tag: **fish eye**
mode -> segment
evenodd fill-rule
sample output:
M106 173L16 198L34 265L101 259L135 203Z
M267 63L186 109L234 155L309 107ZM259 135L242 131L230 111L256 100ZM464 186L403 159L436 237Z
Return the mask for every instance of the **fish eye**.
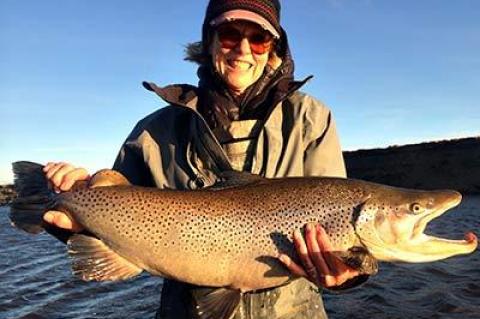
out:
M420 204L418 203L414 203L410 205L410 211L415 214L418 214L424 212L425 208Z

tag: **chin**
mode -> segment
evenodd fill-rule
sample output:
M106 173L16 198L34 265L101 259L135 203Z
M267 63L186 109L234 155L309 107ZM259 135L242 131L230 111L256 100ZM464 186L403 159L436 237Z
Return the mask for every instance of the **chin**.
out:
M246 91L244 90L249 86L246 86L242 84L237 83L227 82L227 86L233 91L240 92Z

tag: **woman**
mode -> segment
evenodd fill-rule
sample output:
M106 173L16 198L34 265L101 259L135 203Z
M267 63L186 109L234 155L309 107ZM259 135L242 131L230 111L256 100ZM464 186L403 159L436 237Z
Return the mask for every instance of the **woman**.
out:
M232 169L262 175L269 178L291 176L345 176L345 169L333 119L328 109L313 98L297 91L306 81L297 82L293 80L293 61L290 55L286 33L279 24L280 4L275 0L211 0L208 5L202 31L202 41L187 46L187 59L199 64L198 74L200 79L198 87L187 85L173 85L161 88L151 83L143 83L147 89L156 93L170 105L148 116L140 121L122 146L113 168L126 176L133 184L163 188L188 189L192 190L213 185L217 180L220 172ZM344 287L359 283L357 273L329 254L330 242L321 226L306 225L304 241L299 229L294 232L293 239L303 265L298 265L284 255L279 258L293 273L309 280L300 279L280 288L247 294L243 298L234 318L326 318L317 287ZM206 289L165 279L160 309L156 318L195 318L195 299ZM66 191L78 180L85 180L90 177L84 168L77 168L65 163L48 163L44 169L47 177L59 191ZM82 227L60 212L45 213L44 219L56 226L76 231Z

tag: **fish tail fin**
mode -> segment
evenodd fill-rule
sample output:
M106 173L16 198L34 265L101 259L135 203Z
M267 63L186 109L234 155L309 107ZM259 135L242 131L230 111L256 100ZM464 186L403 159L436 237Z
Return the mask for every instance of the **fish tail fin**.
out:
M45 224L43 217L44 212L50 208L54 202L56 196L50 187L43 171L43 165L31 162L23 161L12 163L14 178L14 184L17 194L17 198L13 200L10 206L10 217L12 225L27 232L35 234L42 232L45 228Z

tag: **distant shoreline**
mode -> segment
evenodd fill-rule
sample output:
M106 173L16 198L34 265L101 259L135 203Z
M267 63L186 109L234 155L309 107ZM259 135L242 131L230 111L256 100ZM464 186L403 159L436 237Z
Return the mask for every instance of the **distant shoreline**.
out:
M480 194L480 137L474 137L396 146L392 146L385 148L365 149L354 151L345 151L344 155L349 178L354 178L401 187L421 189L442 189L447 188L470 194ZM2 185L0 189L0 206L7 205L16 195L13 185Z
M380 149L359 150L350 152L344 152L345 160L349 177L400 187L419 189L452 189L467 194L480 194L480 136L474 137L396 146Z
M16 197L16 193L14 189L13 185L0 185L0 206L4 206L9 204L10 201Z

